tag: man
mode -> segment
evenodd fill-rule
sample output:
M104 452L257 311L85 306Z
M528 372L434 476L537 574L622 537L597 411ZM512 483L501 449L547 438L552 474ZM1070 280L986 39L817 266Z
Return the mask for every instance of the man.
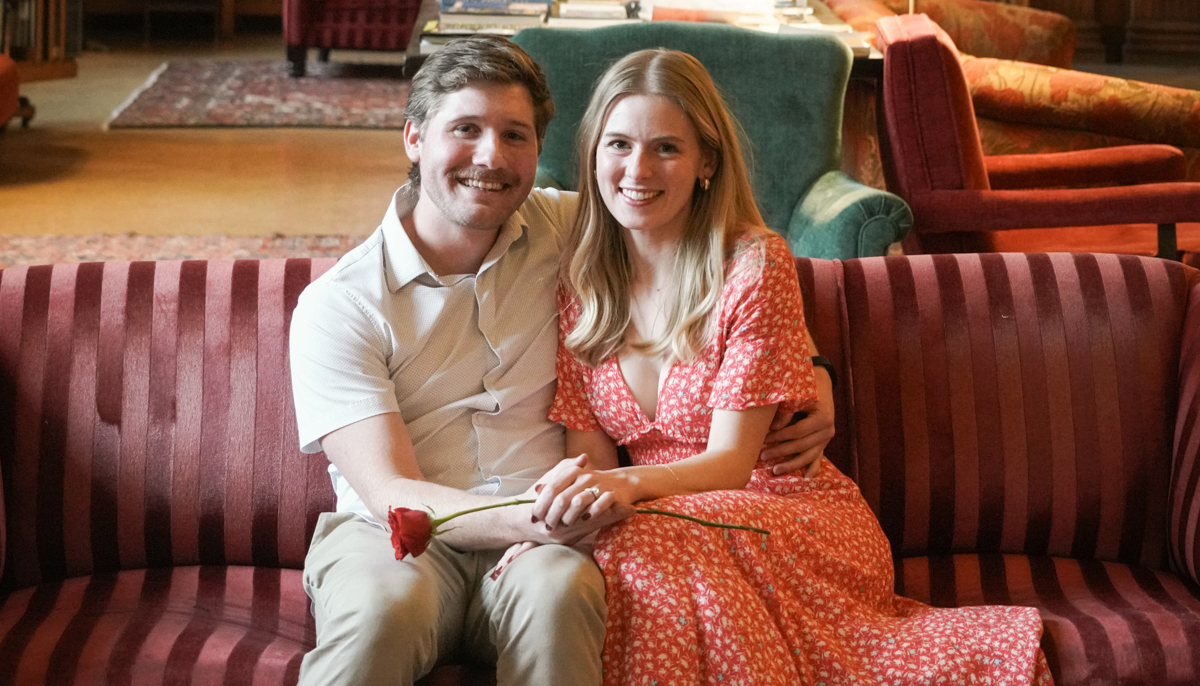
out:
M562 430L545 418L553 396L557 321L554 296L561 232L574 218L575 196L533 188L539 146L554 109L541 71L521 49L503 39L482 36L451 43L430 58L414 79L406 111L405 149L413 164L409 183L398 191L379 229L304 292L293 316L291 347L294 392L303 451L325 451L338 500L337 512L321 516L306 563L305 582L316 617L318 644L302 663L302 684L409 684L440 663L462 660L495 663L499 684L600 684L605 617L604 582L590 556L570 545L629 513L618 511L550 530L535 521L527 504L462 516L419 557L395 561L384 522L389 507L428 508L441 515L531 494L535 481L562 459ZM798 439L772 449L777 454L806 450L783 469L807 467L833 434L829 402L819 411L771 440Z

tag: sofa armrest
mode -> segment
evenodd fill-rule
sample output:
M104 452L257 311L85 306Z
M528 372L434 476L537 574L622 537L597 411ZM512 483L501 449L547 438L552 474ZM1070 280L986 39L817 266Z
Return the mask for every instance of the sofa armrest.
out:
M3 472L0 470L0 578L3 578L5 568L6 554L7 529L6 524L6 504L4 496L3 477Z
M1200 221L1200 183L1181 182L1098 188L1040 190L943 190L927 192L912 198L912 210L921 222L923 232L997 231L1018 229L1151 223L1159 224Z
M1034 154L999 155L983 157L992 190L1119 185L1181 181L1186 178L1187 169L1184 155L1178 148L1164 145L1131 145L1075 151Z
M555 178L540 167L539 167L536 174L534 182L534 186L538 188L551 188L563 190L562 184Z
M1000 121L1089 132L1149 143L1165 144L1183 148L1200 147L1200 91L1190 90L1006 60L979 58L963 55L961 61L977 116Z
M1190 280L1187 307L1184 317L1178 374L1178 406L1175 424L1171 486L1168 503L1169 521L1168 541L1172 567L1195 582L1200 583L1200 475L1200 275L1193 273Z
M979 0L916 0L916 11L926 14L948 34L961 52L980 57L1000 58L1069 69L1077 44L1076 32L1072 20L1060 14L1032 8Z
M887 254L888 246L904 239L912 225L912 213L907 204L896 195L861 184L841 170L827 172L818 179L796 206L785 234L793 253L798 256L832 259L849 259Z

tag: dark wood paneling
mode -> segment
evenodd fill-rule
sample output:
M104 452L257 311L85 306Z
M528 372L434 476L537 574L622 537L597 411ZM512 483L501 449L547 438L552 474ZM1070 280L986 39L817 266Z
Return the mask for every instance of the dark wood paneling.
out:
M1200 3L1195 0L1138 0L1134 3L1128 28L1126 54L1130 62L1182 61L1191 62L1200 58Z

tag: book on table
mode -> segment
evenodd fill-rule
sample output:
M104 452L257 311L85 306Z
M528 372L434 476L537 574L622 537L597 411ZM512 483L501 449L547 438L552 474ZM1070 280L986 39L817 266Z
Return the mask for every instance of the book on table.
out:
M629 18L629 9L626 3L615 0L564 0L558 4L557 17L562 18L599 19L624 19Z
M556 17L552 16L547 18L547 28L584 29L600 28L617 25L643 23L641 19L631 18L601 18L579 17Z
M477 32L496 33L503 35L512 35L525 28L536 27L544 25L548 9L546 3L534 2L516 2L500 4L483 0L458 0L440 11L436 33L464 35Z

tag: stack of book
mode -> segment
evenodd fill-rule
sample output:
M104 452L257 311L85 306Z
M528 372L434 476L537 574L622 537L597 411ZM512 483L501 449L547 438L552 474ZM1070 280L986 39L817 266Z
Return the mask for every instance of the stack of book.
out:
M552 28L594 28L627 23L636 23L640 21L637 17L638 3L625 0L562 0L557 6L557 16L551 16L547 21L547 25Z
M454 0L442 4L435 33L444 36L480 33L492 33L502 35L512 35L526 28L544 26L549 6L547 2L508 2L504 0Z
M723 23L737 25L754 25L767 20L773 20L776 10L774 0L654 0L649 13L652 21L685 21Z

